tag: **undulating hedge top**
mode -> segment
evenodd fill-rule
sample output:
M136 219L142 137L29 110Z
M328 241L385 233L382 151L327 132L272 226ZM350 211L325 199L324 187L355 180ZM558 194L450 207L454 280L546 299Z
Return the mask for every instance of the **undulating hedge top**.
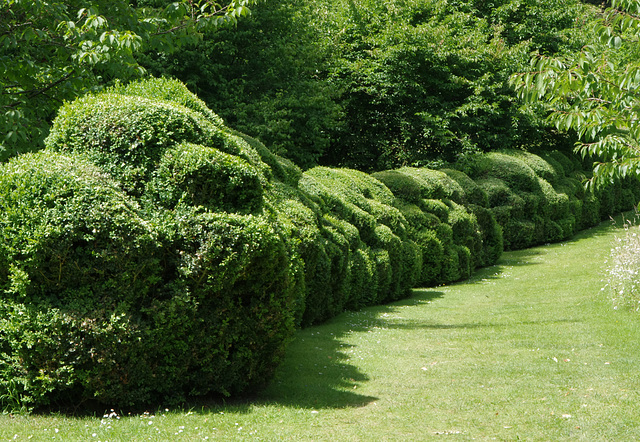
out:
M175 81L162 81L153 80L148 83L133 83L126 87L121 87L99 94L89 94L61 107L53 124L50 134L45 143L48 149L74 154L82 154L119 181L129 193L139 196L166 150L177 144L185 142L214 148L228 154L241 157L262 172L268 168L259 155L247 142L221 125L221 121L210 111L202 108L203 104L181 84ZM163 86L168 88L164 93L160 92Z
M183 107L198 102L183 86L170 88L162 95L154 81L146 91L142 82L128 89L87 96L62 107L43 152L14 159L0 168L0 288L5 295L0 306L0 319L4 333L0 335L0 397L6 407L14 397L25 407L92 400L115 407L177 401L191 395L230 394L260 386L271 377L294 327L295 302L302 290L288 239L271 213L264 210L264 192L269 186L270 168L245 140L222 127L211 111ZM153 97L171 98L176 95L179 103Z
M181 143L166 151L162 156L152 177L147 184L146 193L150 195L157 204L172 210L179 204L185 204L189 206L201 206L213 211L245 213L260 213L263 205L263 189L264 185L256 168L240 157L228 154L214 148L188 143Z
M164 78L148 78L144 80L135 81L125 85L119 84L111 88L111 92L122 95L140 97L155 100L169 101L183 106L199 113L210 122L220 127L224 126L223 120L216 114L200 99L186 88L184 84L174 79Z

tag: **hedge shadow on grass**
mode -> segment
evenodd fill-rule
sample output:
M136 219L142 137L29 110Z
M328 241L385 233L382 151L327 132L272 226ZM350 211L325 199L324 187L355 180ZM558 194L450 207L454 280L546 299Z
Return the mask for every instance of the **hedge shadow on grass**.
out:
M346 343L340 338L351 331L345 323L336 330L334 325L311 327L298 332L295 341L289 345L287 355L267 388L257 396L256 403L277 404L307 409L335 409L365 406L379 398L356 393L358 386L368 381L369 377L353 365L349 364L347 352L356 346ZM336 331L330 333L329 328Z
M429 304L431 301L445 297L444 296L444 292L439 291L432 288L417 288L413 289L410 297L391 303L384 306L390 308L404 306L413 306Z

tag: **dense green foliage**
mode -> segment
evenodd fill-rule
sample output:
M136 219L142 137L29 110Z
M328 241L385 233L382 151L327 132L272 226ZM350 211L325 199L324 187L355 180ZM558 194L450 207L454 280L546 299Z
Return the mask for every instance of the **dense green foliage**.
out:
M566 143L565 137L547 129L542 117L533 107L522 108L507 83L508 76L525 68L532 50L554 53L580 49L585 40L583 23L595 10L577 0L546 0L458 1L412 0L408 2L326 0L310 2L269 0L257 6L254 15L233 30L219 30L205 36L203 43L175 55L152 52L143 64L157 75L173 75L187 83L230 125L260 139L275 152L291 159L305 169L317 164L349 167L364 171L383 170L396 167L432 165L454 160L471 152L511 148L548 146Z
M590 176L591 172L588 166L557 151L547 152L540 156L520 151L507 151L490 153L459 164L460 169L466 172L487 193L491 210L504 231L505 248L511 250L570 238L578 231L593 226L611 214L630 209L640 200L640 184L637 180L627 179L604 186L595 193L586 191L582 183Z
M145 50L157 50L169 53L181 45L196 41L202 32L226 23L236 23L239 17L248 13L247 7L254 0L232 0L225 5L203 0L192 1L140 0L136 1L104 0L81 1L77 0L1 0L0 5L0 134L0 161L18 153L40 149L56 110L64 100L70 100L90 90L94 90L117 79L126 80L140 76L144 71L137 63L138 52Z
M0 307L0 403L6 408L95 400L103 404L125 406L181 400L189 396L242 393L259 387L272 376L294 327L316 324L347 310L400 299L417 285L436 285L468 278L476 268L495 263L504 248L514 249L570 237L577 229L593 225L613 211L627 209L640 198L640 186L623 183L601 188L597 194L587 193L578 179L585 174L581 163L555 150L542 156L511 150L470 156L455 169L399 168L370 175L353 169L317 167L304 171L270 151L257 140L227 128L213 112L176 80L151 79L80 98L62 106L43 152L18 156L0 166L0 285L4 295Z
M260 157L248 144L180 104L106 92L74 101L64 108L48 141L49 149L37 154L20 156L3 165L0 177L0 285L2 290L0 392L4 405L40 406L50 403L91 400L122 406L181 400L190 395L229 394L261 385L271 376L293 329L293 304L296 288L287 239L263 208L264 175L241 155ZM99 108L105 124L82 134L76 129L92 123ZM162 81L163 85L179 87L179 83ZM159 84L150 82L149 91Z
M640 83L640 64L638 60L638 38L640 34L640 2L636 0L614 0L602 18L591 27L592 42L581 51L561 57L535 56L531 61L530 72L514 76L512 80L522 97L530 101L541 101L547 104L551 112L549 118L560 130L576 131L580 140L576 149L584 156L591 156L596 162L594 170L595 184L609 184L621 177L640 176L640 158L638 154L640 135L640 127L637 116L640 109L638 90Z
M203 40L171 55L157 51L149 51L142 63L155 76L170 75L180 79L222 117L229 126L258 138L275 153L286 156L304 169L316 165L331 143L331 135L340 123L340 105L335 102L335 87L323 79L326 75L324 64L326 51L321 46L317 32L309 25L313 6L300 0L286 2L269 0L256 6L255 14L242 21L234 29L222 28L204 35Z
M565 239L640 200L637 159L637 1L618 1L596 27L586 24L597 10L577 0L465 0L444 2L433 0L319 0L314 2L269 0L257 5L257 13L233 29L219 26L246 13L249 0L217 5L207 1L59 2L4 0L0 12L0 144L0 169L0 405L7 409L94 401L116 407L180 401L187 397L252 391L269 380L295 327L320 323L348 309L399 300L415 286L436 285L468 278L477 268L495 263L503 251ZM534 99L549 97L557 130L575 129L583 141L579 149L603 158L595 173L606 178L597 189L585 190L582 182L592 177L589 165L565 153L574 136L549 130ZM532 103L522 108L506 79L525 68L532 50L546 55L532 63L537 72L510 78ZM591 28L599 39L574 58L567 55L588 41ZM143 67L163 78L130 81L144 72ZM38 150L46 135L45 151L16 156L20 152ZM51 129L53 112L62 103Z

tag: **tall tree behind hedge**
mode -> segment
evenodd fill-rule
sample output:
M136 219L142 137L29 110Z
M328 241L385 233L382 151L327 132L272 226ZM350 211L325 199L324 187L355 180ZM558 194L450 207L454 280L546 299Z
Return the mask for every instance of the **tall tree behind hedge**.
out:
M206 36L204 45L169 56L153 52L145 63L153 73L175 75L201 96L231 126L256 137L275 151L305 168L315 165L344 166L368 171L388 169L405 165L432 165L456 159L469 152L559 144L566 138L549 130L533 106L522 109L506 81L509 75L525 65L533 49L554 53L565 50L577 50L582 46L581 24L593 9L577 0L499 0L488 2L477 0L441 1L431 0L387 1L357 0L317 0L312 2L269 0L256 7L254 17L240 23L237 30L218 30Z
M528 53L534 48L554 52L565 49L578 49L581 45L581 35L570 30L586 17L587 6L576 0L508 1L485 2L476 0L447 2L428 0L414 0L410 2L355 0L326 0L317 9L323 11L314 22L333 51L331 78L341 92L339 102L344 106L345 124L337 130L336 139L324 160L329 163L369 170L377 170L406 165L430 165L435 162L455 160L469 152L547 144L550 133L539 130L542 125L537 113L521 109L513 94L506 85L507 76L528 61Z
M227 23L235 23L239 17L248 13L248 7L255 0L232 0L223 5L204 0L183 0L175 2L164 0L96 0L90 1L0 0L0 160L21 152L40 149L55 112L63 102L118 79L127 80L143 73L135 57L140 50L151 49L164 52L171 51L183 44L197 40L200 32Z
M155 75L170 75L178 78L207 103L228 125L257 138L278 154L287 157L303 168L314 166L330 145L332 132L339 123L341 116L339 104L334 100L335 90L326 80L325 62L327 55L314 30L309 24L314 7L303 1L268 0L256 5L253 16L238 23L237 29L221 28L206 34L203 41L172 54L154 51L149 51L143 64Z

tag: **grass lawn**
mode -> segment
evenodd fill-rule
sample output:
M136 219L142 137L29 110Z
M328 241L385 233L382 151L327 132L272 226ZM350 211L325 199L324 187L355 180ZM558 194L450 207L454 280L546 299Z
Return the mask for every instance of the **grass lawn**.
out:
M397 303L344 314L324 325L299 331L273 384L252 400L223 405L199 404L188 410L152 410L145 414L104 417L71 417L60 415L0 416L0 440L158 440L364 440L552 440L619 441L640 439L640 316L614 308L601 289L605 265L616 231L605 223L566 242L523 251L505 253L498 265L481 271L471 281L451 286L416 290L413 297Z

